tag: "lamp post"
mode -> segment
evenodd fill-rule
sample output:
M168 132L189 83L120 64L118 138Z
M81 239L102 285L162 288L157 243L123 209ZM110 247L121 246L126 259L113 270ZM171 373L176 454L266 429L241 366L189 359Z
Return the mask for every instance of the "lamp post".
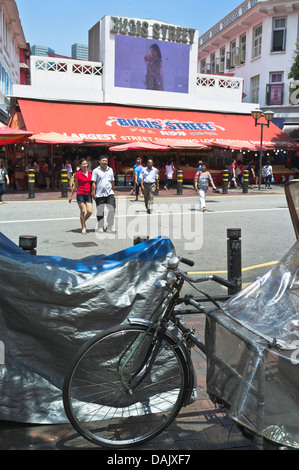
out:
M255 126L260 125L261 127L261 135L260 148L259 169L259 183L258 188L260 191L261 187L261 174L262 166L263 146L263 127L265 126L269 127L270 121L272 121L274 114L272 111L267 111L263 112L262 110L258 109L255 110L250 113L255 121ZM258 122L258 120L263 116L266 120L266 122Z

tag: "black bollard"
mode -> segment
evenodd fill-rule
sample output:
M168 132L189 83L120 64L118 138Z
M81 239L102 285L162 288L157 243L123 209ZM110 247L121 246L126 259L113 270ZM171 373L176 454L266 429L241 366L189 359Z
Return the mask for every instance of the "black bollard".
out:
M30 168L28 171L28 197L31 198L35 198L35 170Z
M19 247L21 248L28 253L32 255L36 255L37 239L37 237L36 236L28 235L21 235L23 236L19 236Z
M67 198L68 196L68 176L67 171L66 169L62 169L61 172L61 197L63 198Z
M147 241L149 238L149 236L134 236L134 239L133 244L136 245L143 242Z
M224 194L228 194L229 178L229 174L228 170L224 170L223 173L223 186L222 193Z
M228 228L227 231L227 238L228 236L227 245L227 260L228 280L235 284L235 288L228 288L228 295L233 295L242 290L242 280L241 257L241 229L237 228Z
M248 193L249 179L249 172L248 170L244 170L243 175L243 193Z
M183 172L182 170L178 170L177 173L177 193L178 195L182 195L183 189Z

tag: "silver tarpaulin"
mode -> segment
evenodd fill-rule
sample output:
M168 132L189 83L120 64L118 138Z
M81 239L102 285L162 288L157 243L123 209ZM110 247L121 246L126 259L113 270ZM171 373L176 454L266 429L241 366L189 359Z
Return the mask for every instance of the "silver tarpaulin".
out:
M73 260L55 257L33 256L23 251L0 233L0 341L5 358L0 365L0 420L7 420L31 423L58 423L67 421L63 407L61 390L67 366L74 354L83 343L101 331L121 323L129 316L146 318L161 301L163 290L156 287L154 283L167 277L166 261L173 248L169 240L159 237L140 244L109 256L101 255L80 260Z
M208 362L207 377L207 392L218 401L222 401L226 404L233 419L247 429L281 445L299 448L299 295L299 241L297 241L288 253L272 270L226 302L221 310L217 310L208 316L206 328L207 358Z

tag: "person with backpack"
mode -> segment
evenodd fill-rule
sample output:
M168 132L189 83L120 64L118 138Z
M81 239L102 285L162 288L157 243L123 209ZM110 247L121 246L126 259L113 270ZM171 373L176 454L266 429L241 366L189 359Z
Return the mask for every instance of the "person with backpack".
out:
M265 166L263 167L262 172L262 176L264 177L265 187L267 189L271 189L271 180L273 176L273 172L272 167L270 164L270 161L267 161Z
M202 165L201 170L197 172L194 179L194 185L196 193L198 189L200 201L200 208L204 213L206 210L205 203L206 193L208 189L209 185L210 182L214 190L216 190L216 187L214 183L211 175L207 170L207 165L203 162Z

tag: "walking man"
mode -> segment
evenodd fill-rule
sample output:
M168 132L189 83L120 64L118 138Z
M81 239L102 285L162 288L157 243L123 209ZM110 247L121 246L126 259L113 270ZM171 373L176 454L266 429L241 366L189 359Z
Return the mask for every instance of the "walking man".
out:
M107 221L107 231L114 234L116 231L114 225L115 209L116 207L114 191L115 187L113 170L108 165L108 157L105 155L101 155L99 159L99 166L92 171L92 198L96 201L97 210L98 232L100 233L104 232L104 209L106 206L108 210Z
M144 194L144 199L146 208L149 215L152 210L153 200L155 189L159 190L159 176L158 171L153 165L153 161L150 157L147 162L147 166L143 168L140 175L141 183L141 187Z

